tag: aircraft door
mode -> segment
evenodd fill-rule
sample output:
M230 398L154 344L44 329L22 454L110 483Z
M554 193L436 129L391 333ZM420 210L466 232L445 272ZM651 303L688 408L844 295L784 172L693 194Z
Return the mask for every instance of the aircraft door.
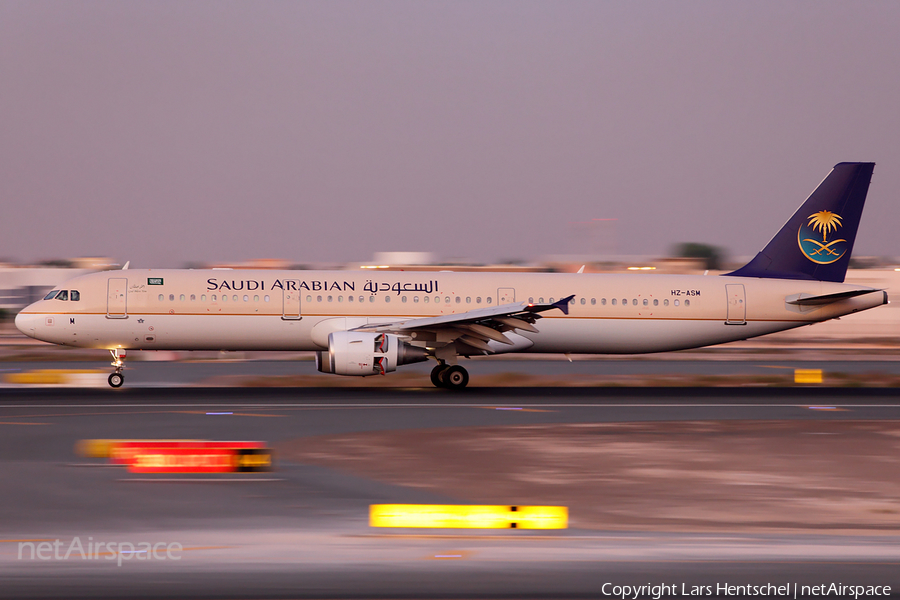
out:
M512 288L498 288L498 305L502 305L511 303L515 302L515 290Z
M107 318L118 318L122 319L127 318L127 278L110 278L108 281L108 291Z
M727 313L726 324L737 325L746 325L746 313L745 290L744 285L740 284L726 284L727 308Z
M285 280L283 292L283 314L282 318L286 320L297 320L301 319L301 293L299 280Z

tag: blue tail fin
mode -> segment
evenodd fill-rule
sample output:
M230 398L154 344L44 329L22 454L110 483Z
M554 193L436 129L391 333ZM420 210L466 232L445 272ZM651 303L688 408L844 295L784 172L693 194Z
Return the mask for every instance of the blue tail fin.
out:
M727 275L736 276L787 279L803 279L836 282L844 281L864 204L874 168L874 163L839 163L829 174L767 245L747 265Z

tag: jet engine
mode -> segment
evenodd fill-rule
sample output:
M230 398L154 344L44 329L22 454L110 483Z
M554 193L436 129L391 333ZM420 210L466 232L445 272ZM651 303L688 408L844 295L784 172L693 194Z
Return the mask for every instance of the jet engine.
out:
M397 335L365 332L340 331L330 333L328 337L328 351L316 351L316 366L320 372L354 376L365 376L383 374L394 371L400 365L426 361L427 357L425 349L413 346L400 340Z

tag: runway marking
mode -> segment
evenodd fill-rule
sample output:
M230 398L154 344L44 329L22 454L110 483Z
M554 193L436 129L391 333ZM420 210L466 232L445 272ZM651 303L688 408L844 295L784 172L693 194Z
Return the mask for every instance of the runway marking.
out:
M429 555L425 557L428 560L458 560L467 558L473 553L470 551L464 551L466 552L437 554Z
M530 408L516 407L494 406L479 406L478 408L486 409L491 410L508 411L531 412L538 412L542 413L553 412L557 412L551 410Z
M283 417L287 415L264 414L254 413L226 412L217 412L195 411L176 411L177 413L184 414L193 414L217 416L233 416L256 417Z
M39 422L10 422L0 421L0 425L51 425L51 423Z
M117 481L126 482L184 482L195 483L199 482L206 483L212 482L214 483L225 482L275 482L286 480L282 478L260 478L256 479L246 478L158 478L121 478Z

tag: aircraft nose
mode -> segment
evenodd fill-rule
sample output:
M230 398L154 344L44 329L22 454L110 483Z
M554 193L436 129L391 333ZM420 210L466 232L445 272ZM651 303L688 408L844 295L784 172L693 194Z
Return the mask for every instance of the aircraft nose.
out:
M35 332L36 322L39 317L36 315L20 313L15 317L15 325L18 330L25 335L34 338L35 336Z

